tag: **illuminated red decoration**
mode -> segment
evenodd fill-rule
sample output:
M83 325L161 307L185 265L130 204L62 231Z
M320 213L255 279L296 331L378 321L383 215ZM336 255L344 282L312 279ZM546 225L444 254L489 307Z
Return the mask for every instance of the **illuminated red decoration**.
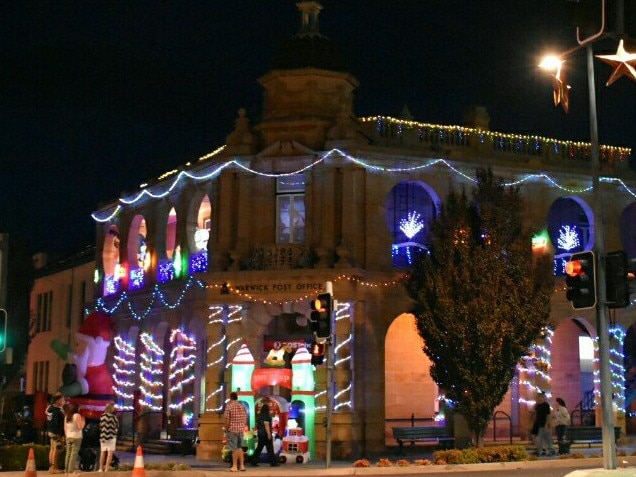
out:
M288 389L292 389L292 370L285 368L261 368L256 370L252 373L251 382L251 386L253 390L257 390L265 386L281 386Z

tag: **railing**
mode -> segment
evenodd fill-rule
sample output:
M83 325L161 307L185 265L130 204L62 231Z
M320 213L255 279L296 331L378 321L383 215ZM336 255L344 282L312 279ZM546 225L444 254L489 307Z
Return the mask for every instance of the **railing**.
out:
M503 411L498 411L494 413L492 418L493 426L493 441L497 441L497 421L503 420L508 422L509 426L509 440L511 445L513 441L512 420L510 415Z
M446 148L472 148L475 152L482 147L485 154L499 153L513 156L522 156L539 158L551 163L570 164L574 161L586 165L591 161L591 144L573 142L528 135L503 133L461 126L448 126L424 123L387 117L375 117L359 118L363 127L373 139L383 144L401 146L424 146L434 152ZM600 148L600 163L616 167L620 162L622 168L626 168L630 153L630 148L602 146Z

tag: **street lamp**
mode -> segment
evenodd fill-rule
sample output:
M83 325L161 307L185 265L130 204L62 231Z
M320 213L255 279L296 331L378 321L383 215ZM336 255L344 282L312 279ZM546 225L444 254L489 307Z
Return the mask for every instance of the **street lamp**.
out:
M605 25L605 1L603 0L601 11L601 25L598 32L582 40L577 28L577 41L579 46L560 55L545 57L539 66L553 72L554 98L555 106L561 104L566 113L569 108L569 88L562 70L564 57L584 46L586 50L591 154L591 161L593 185L593 202L592 206L595 221L594 230L594 251L599 263L596 275L596 291L597 295L596 314L597 331L599 342L602 430L604 469L617 469L617 461L614 430L614 423L610 361L606 293L604 228L605 219L600 188L599 175L600 164L595 82L592 44L604 35ZM636 55L631 55L624 51L622 39L616 55L605 55L600 58L616 67L608 85L622 75L630 76L636 80Z

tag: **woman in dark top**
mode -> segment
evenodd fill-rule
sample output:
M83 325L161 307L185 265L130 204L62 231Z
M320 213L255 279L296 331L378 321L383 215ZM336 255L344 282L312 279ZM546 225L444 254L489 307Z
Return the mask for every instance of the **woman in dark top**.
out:
M258 466L258 462L263 448L266 448L268 453L270 464L272 466L279 466L278 460L274 453L273 447L272 424L272 419L270 415L270 409L268 404L263 404L259 413L256 418L258 443L251 460L251 465Z

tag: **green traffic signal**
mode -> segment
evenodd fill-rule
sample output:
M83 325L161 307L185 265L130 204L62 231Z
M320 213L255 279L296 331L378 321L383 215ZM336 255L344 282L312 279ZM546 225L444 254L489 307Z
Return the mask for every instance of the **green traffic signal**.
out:
M5 309L0 309L0 352L5 351L6 347L6 343L7 323L8 319L7 318L7 313Z

